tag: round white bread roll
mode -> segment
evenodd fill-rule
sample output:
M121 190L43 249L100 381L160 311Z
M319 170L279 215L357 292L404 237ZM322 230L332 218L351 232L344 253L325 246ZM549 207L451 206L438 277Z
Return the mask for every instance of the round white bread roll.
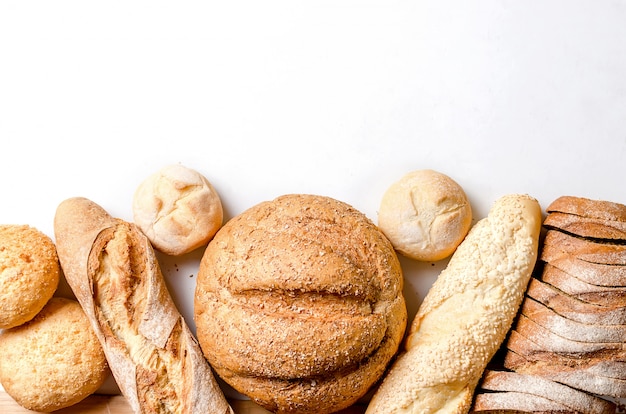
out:
M223 209L219 196L209 181L200 173L187 167L177 164L165 167L142 182L135 192L132 206L135 223L148 238L156 249L169 255L178 256L192 251L206 244L215 234L222 224L223 220Z
M206 357L224 381L268 410L277 413L334 413L353 404L378 381L398 348L406 327L407 313L404 299L402 270L392 245L366 216L347 204L328 197L303 194L290 194L255 205L226 223L209 244L201 261L195 295L194 315L198 338Z
M396 250L406 257L422 261L438 261L450 256L466 235L471 227L472 213L470 204L462 187L449 177L436 171L426 169L413 171L405 175L401 179L390 186L383 196L378 214L378 226L389 239Z

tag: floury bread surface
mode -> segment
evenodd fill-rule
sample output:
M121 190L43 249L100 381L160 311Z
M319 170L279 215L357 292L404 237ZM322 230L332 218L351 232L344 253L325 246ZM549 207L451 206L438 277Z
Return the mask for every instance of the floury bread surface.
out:
M62 268L69 284L89 319L101 343L111 370L120 389L135 413L223 414L232 412L209 367L196 341L176 307L167 289L150 242L135 225L112 217L100 206L86 198L71 198L61 203L57 208L54 225L58 253Z
M100 387L109 373L106 360L100 344L94 333L80 305L74 300L54 296L33 319L19 326L0 332L0 381L3 387L18 404L29 410L41 412L51 412L72 406L93 393Z
M280 197L253 207L226 223L210 243L201 262L195 298L195 317L199 341L205 354L220 376L236 389L271 411L281 413L326 413L338 411L356 402L379 379L398 347L406 327L406 306L402 295L403 279L398 259L390 243L370 220L349 205L328 197L295 194Z
M446 269L441 273L422 303L412 324L403 350L368 405L367 414L393 413L467 413L470 409L474 391L487 365L502 343L523 299L525 290L536 262L541 222L541 209L536 200L527 195L506 195L495 202L488 216L477 223L454 253Z

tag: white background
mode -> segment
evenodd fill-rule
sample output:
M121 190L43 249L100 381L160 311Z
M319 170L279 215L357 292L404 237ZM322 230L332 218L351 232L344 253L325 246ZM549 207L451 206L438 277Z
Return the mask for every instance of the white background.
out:
M52 237L52 221L57 204L71 195L91 198L114 215L132 221L131 201L134 190L144 178L166 165L178 162L202 172L216 187L229 218L259 202L287 193L316 193L347 201L376 222L377 207L386 188L410 170L431 168L451 176L468 192L476 220L484 217L494 200L507 193L529 193L544 207L560 195L573 195L626 203L626 0L442 1L415 1L93 2L3 1L0 5L0 223L32 224ZM178 259L160 257L172 293L192 327L192 297L200 251ZM403 259L411 314L444 264L419 264Z

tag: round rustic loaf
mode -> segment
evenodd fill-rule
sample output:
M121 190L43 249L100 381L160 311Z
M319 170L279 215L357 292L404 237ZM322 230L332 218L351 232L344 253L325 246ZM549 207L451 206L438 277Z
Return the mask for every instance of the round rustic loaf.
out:
M267 409L279 413L331 413L353 404L380 378L397 349L405 331L407 315L403 294L403 278L398 259L391 244L366 216L345 203L323 196L293 194L258 204L226 223L209 244L201 261L196 289L194 314L198 338L206 357L220 376L234 388Z
M31 322L0 332L0 382L9 395L20 405L30 410L41 412L50 412L74 405L96 391L105 380L109 372L104 353L98 340L83 310L77 301L53 296Z
M53 295L58 287L61 272L55 245L49 237L35 228L27 225L0 225L0 329L8 329L22 324L32 319L44 306Z

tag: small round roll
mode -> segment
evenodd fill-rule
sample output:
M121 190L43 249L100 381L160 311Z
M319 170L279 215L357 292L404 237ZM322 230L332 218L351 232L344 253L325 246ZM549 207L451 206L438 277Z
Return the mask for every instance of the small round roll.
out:
M35 318L24 324L0 333L0 381L4 389L18 404L30 410L41 412L49 412L74 405L96 391L104 381L109 372L104 354L99 342L92 329L86 316L77 301L58 297L53 297Z
M178 256L192 251L206 244L214 235L221 226L223 221L223 210L220 198L211 183L200 173L187 167L177 164L165 167L142 182L135 191L132 208L135 223L148 238L156 249L169 255Z
M45 305L57 289L60 276L60 267L55 245L51 239L40 231L27 225L0 225L0 329L8 329L22 324L32 319Z
M383 196L378 215L378 226L389 239L396 250L406 257L422 261L438 261L450 256L466 235L471 227L472 211L467 197L461 186L448 176L433 170L418 170L409 173L390 186Z

